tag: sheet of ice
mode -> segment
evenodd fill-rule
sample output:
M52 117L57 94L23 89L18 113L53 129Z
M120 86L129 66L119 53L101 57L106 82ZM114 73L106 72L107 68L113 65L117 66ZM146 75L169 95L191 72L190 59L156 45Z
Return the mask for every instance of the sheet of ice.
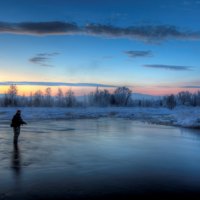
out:
M147 122L151 123L169 125L179 126L191 128L200 128L200 107L178 107L173 110L170 110L166 108L149 108L129 107L123 108L125 107L109 107L101 108L97 107L79 108L32 108L25 107L21 108L0 108L0 120L10 120L17 109L21 109L23 117L28 121L31 120L59 119L81 119L96 118L105 117L126 118L134 120L138 120Z

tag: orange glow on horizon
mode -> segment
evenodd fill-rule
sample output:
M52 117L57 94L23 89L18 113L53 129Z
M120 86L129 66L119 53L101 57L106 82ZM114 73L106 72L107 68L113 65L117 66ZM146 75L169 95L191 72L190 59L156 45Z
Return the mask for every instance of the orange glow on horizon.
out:
M61 87L55 86L49 86L50 89L51 87L52 96L55 96L57 94L58 88L62 89L64 95L70 88L74 93L76 96L80 96L89 94L90 92L94 92L96 89L96 87L87 87L69 86L59 86ZM20 95L30 96L32 92L32 96L36 91L41 90L44 95L45 93L45 91L48 86L34 86L25 85L21 85L17 86L19 96ZM10 86L0 86L0 94L5 94L8 90ZM114 89L112 88L107 88L99 87L99 89L107 89L111 92L113 92Z
M196 88L188 89L181 88L175 87L177 88L165 88L153 87L149 87L145 86L147 87L133 87L129 88L131 89L133 93L138 93L152 95L161 96L163 95L176 94L182 91L188 91L193 93L198 91L200 89ZM89 94L90 92L94 92L96 89L96 87L87 87L67 86L59 86L61 87L55 86L51 86L52 96L54 96L57 94L58 88L61 88L63 92L63 94L70 89L73 91L76 96L81 96ZM24 85L21 85L17 86L19 96L20 95L30 96L31 92L33 94L37 91L39 90L43 92L44 95L45 93L45 91L48 86L34 86ZM0 94L5 94L8 90L10 86L0 86ZM99 87L100 91L102 89L106 89L110 91L112 94L115 89L116 88L107 88Z
M168 95L173 94L177 94L182 91L188 91L192 93L194 93L200 90L197 88L177 88L179 87L173 88L168 87L170 88L165 87L167 88L162 87L164 88L154 87L139 87L137 88L132 89L133 93L139 93L151 95L160 96Z

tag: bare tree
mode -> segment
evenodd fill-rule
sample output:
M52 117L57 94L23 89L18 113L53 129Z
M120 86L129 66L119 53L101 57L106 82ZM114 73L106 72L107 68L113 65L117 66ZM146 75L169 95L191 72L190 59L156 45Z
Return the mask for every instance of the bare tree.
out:
M28 106L28 99L25 95L24 93L22 96L19 96L19 105L22 106Z
M118 105L123 106L127 106L128 102L131 97L132 92L129 88L125 87L118 87L114 92L115 103Z
M28 106L32 107L33 105L33 96L32 92L30 92L30 96L28 98Z
M34 94L33 99L33 105L37 107L44 105L43 104L43 94L41 90L37 90Z
M76 102L75 95L74 97L74 93L70 88L65 94L65 104L67 107L71 107L75 106Z
M64 106L64 96L63 92L61 88L58 88L58 90L56 96L56 105L60 107Z
M90 105L99 106L106 106L110 105L110 101L111 95L108 90L99 90L99 88L97 87L95 92L91 92L89 95L89 99Z
M17 106L18 104L17 96L18 92L17 87L16 85L10 85L10 86L7 92L4 97L4 102L5 106Z
M174 95L172 94L166 97L166 104L169 109L174 109L174 108L176 105L176 100Z
M191 99L192 96L190 92L186 91L181 91L183 92L179 92L177 96L177 98L180 104L183 105L188 105L188 106L192 104L192 97Z
M58 88L57 95L56 93L55 99L52 95L52 91L50 87L46 88L44 93L40 90L36 91L34 94L30 93L28 97L24 95L18 97L18 90L16 85L11 85L7 91L4 96L0 97L0 106L49 106L64 106L68 107L79 106L86 106L90 105L95 106L107 106L111 105L124 106L130 105L128 106L152 107L158 107L163 106L167 107L172 110L176 105L195 106L200 106L200 91L195 92L197 93L192 93L185 91L180 92L176 95L171 95L158 99L147 99L133 100L131 97L131 93L132 93L130 89L126 87L118 87L112 94L107 90L101 90L97 87L95 91L90 93L87 97L84 97L84 102L78 102L75 97L74 92L70 89L64 94L61 88Z
M200 92L199 90L196 94L196 98L197 106L200 106Z
M53 101L51 93L52 93L51 88L49 87L45 89L45 100L44 105L48 107L52 106L53 105Z

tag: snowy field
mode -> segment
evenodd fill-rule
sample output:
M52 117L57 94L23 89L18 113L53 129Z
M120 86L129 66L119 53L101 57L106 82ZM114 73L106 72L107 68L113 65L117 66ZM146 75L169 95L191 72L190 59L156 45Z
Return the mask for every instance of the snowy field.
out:
M129 107L126 108L122 107L111 107L101 108L97 107L81 108L32 108L28 107L18 108L5 108L1 107L0 110L0 120L10 120L17 109L21 109L24 120L29 121L52 119L56 120L57 119L89 119L105 117L116 118L124 118L133 120L137 120L150 123L166 125L178 126L190 128L200 128L200 107L176 107L173 111L166 108L143 108L133 107L135 108Z

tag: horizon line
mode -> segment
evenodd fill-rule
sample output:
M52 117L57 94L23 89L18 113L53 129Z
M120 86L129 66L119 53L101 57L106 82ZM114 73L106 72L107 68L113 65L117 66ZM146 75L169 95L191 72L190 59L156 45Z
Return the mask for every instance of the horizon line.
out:
M1 83L0 81L0 86L18 85L22 85L37 86L69 86L80 87L78 86L87 87L103 87L114 88L119 86L105 84L93 83L75 83L59 82L45 82L29 81L2 81Z

